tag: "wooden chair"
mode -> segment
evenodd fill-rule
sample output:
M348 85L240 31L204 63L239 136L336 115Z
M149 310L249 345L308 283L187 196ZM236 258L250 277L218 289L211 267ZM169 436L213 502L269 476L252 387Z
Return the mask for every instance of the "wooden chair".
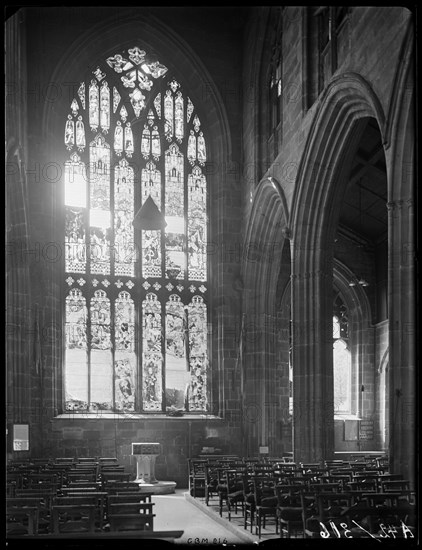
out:
M275 485L275 478L266 475L262 476L252 476L252 480L255 505L255 517L256 521L255 532L260 539L262 527L265 528L267 518L271 518L274 519L276 533L278 533L277 502L277 498L274 491Z
M75 494L68 496L58 496L54 498L53 502L53 506L58 506L71 505L76 506L89 505L94 506L95 510L95 523L98 528L101 529L103 528L105 514L106 500L107 499L99 497L97 494Z
M152 514L154 503L150 502L151 503L114 503L109 505L109 511L108 518L110 526L110 531L147 530L153 531L154 527L154 521L155 514Z
M231 520L232 507L234 506L234 510L237 515L237 506L240 504L242 509L242 515L244 511L244 503L243 480L247 474L247 470L245 466L243 466L236 469L229 469L225 471L225 478L227 489L226 501L228 510L228 519Z
M107 490L110 484L117 482L129 483L132 476L132 474L127 472L114 472L106 471L101 473L101 481L103 490Z
M247 529L248 525L250 528L250 532L252 533L254 523L255 513L255 501L253 489L252 477L248 473L243 476L242 485L243 483L243 501L244 525L244 529Z
M341 487L339 483L328 483L321 482L317 483L309 483L308 485L309 489L308 490L317 494L321 493L325 493L329 492L336 493L340 492Z
M37 506L29 507L30 506L21 508L15 507L6 507L6 536L29 536L38 534L38 526L39 510Z
M188 463L189 471L189 489L190 495L194 497L194 498L205 497L205 486L206 480L205 467L207 463L207 459L189 459Z
M19 489L21 490L16 490L15 494L15 498L35 498L43 501L45 507L46 513L50 511L52 502L54 498L57 494L57 492L49 489ZM43 522L41 522L42 526L43 528ZM48 524L50 523L48 519Z
M125 493L132 492L139 493L141 492L141 488L139 484L131 481L109 481L105 487L106 491L110 494L116 494L124 492Z
M346 490L359 491L357 490L368 492L376 492L378 487L377 480L375 479L360 479L362 480L357 480L352 482L348 482L346 485Z
M218 486L218 478L217 469L221 462L210 461L204 466L205 472L205 503L208 507L211 497L218 496L217 484Z
M320 533L324 531L330 535L330 538L336 538L334 531L337 527L339 532L342 530L341 524L345 523L344 513L351 507L351 497L343 493L321 493L315 495L315 502L314 500L315 511L314 515L306 520L305 534L309 537L314 538L323 538Z
M152 493L139 493L129 492L131 493L121 494L108 495L107 502L106 516L108 517L110 513L110 505L115 504L121 504L130 503L137 504L142 503L147 504L152 503Z
M51 530L53 534L68 533L74 532L93 533L95 532L95 524L96 506L87 504L77 505L53 505L51 510L52 512L52 525Z
M384 492L410 491L410 481L401 479L399 480L393 480L389 479L391 480L383 481L381 483L381 491Z
M87 469L73 469L66 472L67 483L78 482L86 482L95 483L97 480L97 474L95 470Z
M274 490L277 500L277 515L280 531L280 537L283 538L285 534L287 538L291 537L294 531L296 535L300 532L303 534L302 503L301 495L306 492L306 485L279 484L274 486Z

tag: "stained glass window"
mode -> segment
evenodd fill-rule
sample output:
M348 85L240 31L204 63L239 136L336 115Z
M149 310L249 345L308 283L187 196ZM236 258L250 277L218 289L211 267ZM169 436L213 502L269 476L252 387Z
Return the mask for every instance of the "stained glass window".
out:
M168 68L142 47L135 45L127 50L114 52L81 82L64 120L64 149L69 156L65 162L64 189L65 217L65 365L64 369L65 409L74 411L165 412L170 408L193 412L207 412L209 400L208 316L207 309L208 280L206 247L208 227L207 181L204 168L207 161L206 132L194 99L188 96L181 81L170 74ZM134 222L141 207L150 198L165 218L164 229L139 229Z

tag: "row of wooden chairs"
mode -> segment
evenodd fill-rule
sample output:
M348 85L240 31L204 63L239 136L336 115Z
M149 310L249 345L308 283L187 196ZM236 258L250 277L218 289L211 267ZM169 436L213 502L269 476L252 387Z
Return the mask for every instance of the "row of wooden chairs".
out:
M330 498L343 498L343 511L351 506L362 508L383 506L392 508L391 515L398 519L397 510L411 516L414 509L414 492L410 490L409 481L403 480L399 474L389 474L385 464L376 463L372 460L351 462L341 461L328 461L323 464L296 464L278 460L258 460L238 459L231 457L230 461L193 460L190 465L190 483L191 493L195 496L204 496L207 506L213 497L217 495L220 515L226 505L229 521L233 510L237 514L237 507L241 508L244 520L244 527L252 530L254 523L256 533L261 537L261 527L265 528L266 519L272 518L276 527L276 533L291 535L292 526L300 527L301 531L305 533L303 520L305 512L300 494L308 494L308 500L313 499L315 510L319 495L335 495ZM344 525L347 519L351 521L349 516L342 518ZM285 503L281 507L281 497ZM287 504L286 497L291 500Z
M39 469L40 463L12 464L8 466L8 484L14 491L8 490L6 500L6 528L8 536L32 536L63 535L67 533L99 533L121 531L140 532L144 530L154 531L154 504L151 500L151 493L141 492L139 485L130 481L130 475L113 459L93 464L91 459L79 462L65 460L45 463Z

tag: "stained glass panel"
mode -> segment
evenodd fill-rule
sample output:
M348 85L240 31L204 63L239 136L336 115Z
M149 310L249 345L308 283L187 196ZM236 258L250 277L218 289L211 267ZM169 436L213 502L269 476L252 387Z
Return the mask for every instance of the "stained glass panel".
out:
M115 400L117 410L133 411L135 407L136 377L135 334L135 310L134 303L128 292L122 291L115 302L115 343L116 348L115 357Z
M184 217L184 158L182 153L180 153L179 148L176 144L172 144L166 152L165 155L165 171L166 177L165 208L166 216L173 216Z
M116 112L121 99L121 97L118 91L114 86L113 88L113 113L115 113Z
M98 135L94 141L90 143L90 166L91 170L90 177L90 245L91 273L96 274L110 274L110 231L111 227L110 204L110 148L101 135Z
M88 402L88 380L87 341L86 330L87 314L86 301L80 289L71 289L67 297L66 302L65 324L66 330L65 375L65 385L66 389L65 404L66 410L83 410L87 408Z
M134 66L126 59L124 58L119 54L116 54L115 56L107 58L106 62L107 60L108 65L114 69L116 73L120 73L125 70L128 70Z
M121 275L134 276L134 271L135 253L133 221L134 209L134 174L133 170L125 159L122 159L115 168L114 205L114 232L115 254L115 275Z
M117 121L114 134L114 147L115 153L120 157L123 151L123 128L120 121Z
M198 137L197 146L197 156L199 164L203 166L206 160L206 151L205 140L202 132L200 132Z
M110 182L110 148L102 136L98 136L90 145L90 166L91 170L90 175L90 207L96 209L109 210L110 206L110 192L109 188Z
M187 101L187 122L189 122L191 118L194 108L192 102L188 96Z
M112 409L112 373L111 350L111 331L110 302L104 290L96 290L91 301L90 311L91 329L91 392L90 407L93 409Z
M84 122L83 124L82 116L79 116L77 121L76 124L76 145L79 152L83 152L86 146L85 133Z
M162 277L161 258L161 231L147 230L142 232L142 275L144 278L153 277Z
M194 128L196 133L197 132L198 132L200 128L201 123L200 122L199 118L196 114L193 121Z
M161 93L159 93L154 100L154 105L158 118L161 119Z
M111 245L110 238L110 231L111 227L110 212L95 211L91 210L90 215L90 249L91 271L92 274L102 274L106 275L110 274L110 249Z
M182 140L184 135L184 111L183 98L181 92L179 91L176 96L175 103L175 136L179 144Z
M91 348L100 350L111 349L110 328L111 317L110 316L110 301L107 296L105 291L101 290L95 290L94 296L91 300L90 314L91 318Z
M98 127L99 123L99 93L98 86L96 81L92 80L89 89L89 120L90 126L92 131L96 131Z
M188 393L189 410L207 410L207 399L206 390L208 363L207 340L207 310L205 302L201 296L194 296L191 303L188 307L189 347L189 361L191 378Z
M154 117L155 119L152 109L150 109L147 116L147 120L149 125L150 125L151 127L154 122Z
M207 281L207 263L206 246L207 240L206 185L206 179L199 167L195 167L192 172L188 177L188 275L189 279L203 281Z
M70 157L70 162L69 160L65 162L65 205L68 206L82 207L82 208L86 207L86 186L87 184L85 164L81 161L79 156L74 152Z
M128 114L125 106L123 105L121 109L120 110L120 115L124 123L125 123L128 116Z
M131 71L125 75L121 76L121 80L123 84L126 88L133 88L135 87L136 75L136 70L132 70L134 71Z
M130 100L136 117L138 118L140 114L141 110L145 108L145 97L142 93L138 88L135 88L133 92L129 94Z
M67 272L78 273L86 273L86 233L84 217L84 210L78 208L66 207L65 245L65 268Z
M135 353L120 351L115 351L115 358L114 370L115 374L115 405L117 410L122 411L135 411L136 380L136 357Z
M90 375L90 410L112 410L113 406L113 380L112 359L111 350L106 350L92 349L91 352Z
M108 85L106 81L104 81L101 86L100 99L100 122L101 128L105 134L108 132L110 125L110 91Z
M143 330L142 361L143 389L142 387L143 406L144 410L151 411L159 411L162 407L162 368L163 364L162 349L162 336L161 305L154 293L148 293L142 304L142 326Z
M160 77L164 75L169 70L164 66L157 61L152 63L142 65L143 70L155 78L155 79Z
M75 142L74 133L74 122L71 115L68 115L68 120L66 121L65 130L65 136L64 141L67 149L70 150L73 148Z
M153 82L145 75L140 71L137 71L138 80L140 89L150 91L153 85Z
M154 161L158 161L161 155L161 143L160 136L158 131L157 126L154 126L151 136L151 151Z
M190 135L188 139L187 156L188 160L192 166L194 164L196 160L196 138L193 131L194 130L190 130Z
M169 149L165 154L166 187L165 192L165 211L167 223L165 237L166 265L166 276L172 278L183 279L185 271L185 257L184 248L185 240L184 209L184 188L183 179L184 163L183 156L180 152L177 144L172 144Z
M78 95L82 105L82 106L84 110L86 106L85 99L85 82L82 82L79 87L78 91Z
M124 138L124 142L125 142L124 146L127 157L131 158L133 154L134 150L133 134L130 122L127 122L125 127Z
M73 99L71 104L71 108L72 114L73 116L77 116L79 108L79 106L76 100L77 99Z
M175 407L179 409L185 409L185 396L190 379L190 375L188 367L186 354L187 322L183 305L179 296L175 295L171 295L166 305L166 341L165 345L166 357L166 407Z
M148 159L150 154L150 131L147 125L145 125L143 131L142 130L141 146L141 150L142 156L146 159Z
M159 210L161 210L161 175L160 171L156 169L156 165L151 161L146 164L146 168L142 169L142 203L144 203L150 194Z
M167 90L165 95L164 102L164 115L165 121L164 126L164 130L166 138L169 142L172 139L174 130L173 129L174 108L173 103L173 97L170 90Z

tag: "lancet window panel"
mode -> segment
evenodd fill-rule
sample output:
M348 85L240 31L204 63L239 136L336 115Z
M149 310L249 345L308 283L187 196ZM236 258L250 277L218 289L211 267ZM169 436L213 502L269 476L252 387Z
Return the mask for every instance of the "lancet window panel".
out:
M348 309L341 295L339 293L335 296L333 310L333 364L334 386L334 406L336 414L347 414L351 413L351 393L352 357L349 339L349 316Z
M208 233L208 193L204 167L207 161L206 128L193 98L189 97L181 82L170 74L168 68L143 48L135 46L111 55L81 82L63 121L63 145L69 156L65 164L64 190L65 204L65 323L66 327L64 376L65 392L64 409L70 411L164 412L170 408L194 412L207 412L209 371L206 303L208 298L206 241ZM164 229L139 229L134 222L138 211L150 196L165 220ZM79 299L80 321L75 322L70 310L70 299L74 309Z

